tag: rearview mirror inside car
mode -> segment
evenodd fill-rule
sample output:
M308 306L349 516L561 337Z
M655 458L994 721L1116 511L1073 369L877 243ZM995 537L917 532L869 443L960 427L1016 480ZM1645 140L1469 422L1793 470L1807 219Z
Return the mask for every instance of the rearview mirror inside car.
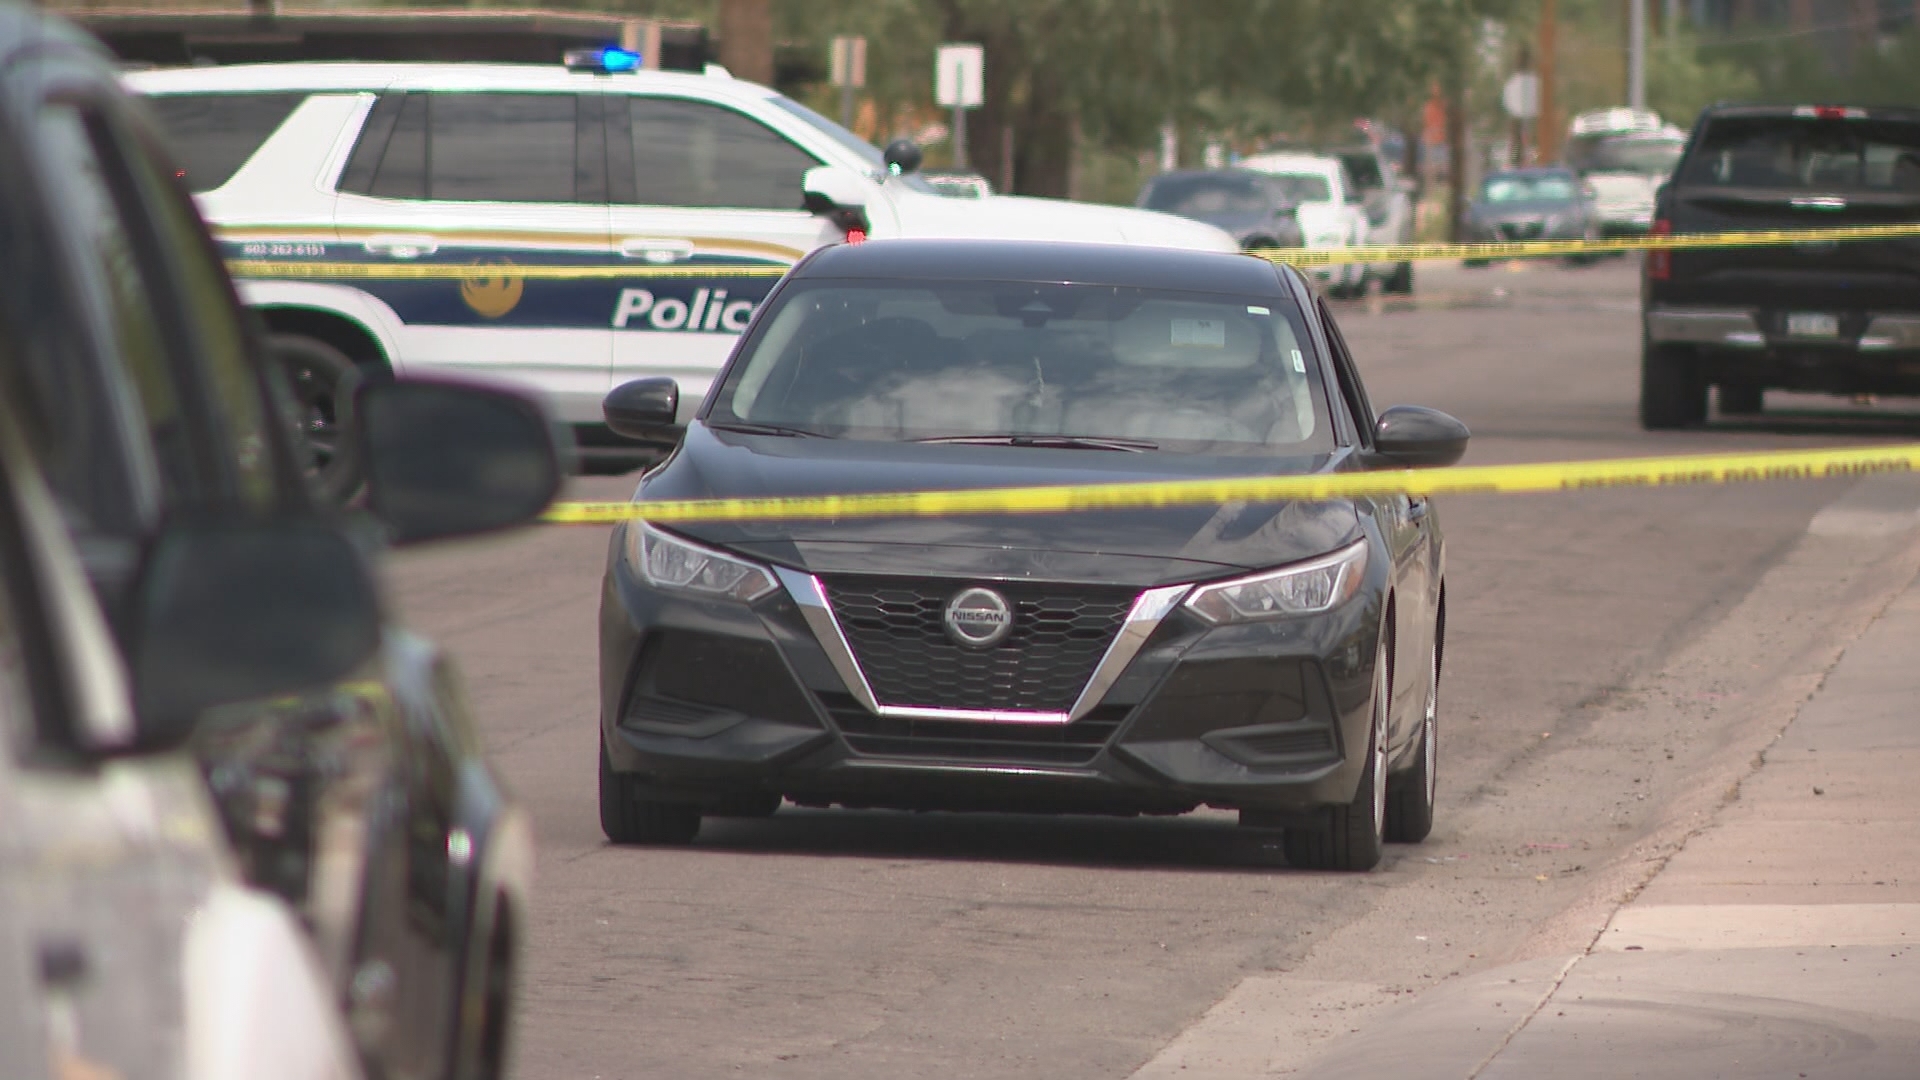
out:
M1453 465L1464 456L1471 434L1465 423L1443 412L1418 406L1394 406L1379 416L1375 434L1375 453L1385 460L1381 464L1400 467L1425 467Z
M141 749L161 749L184 742L203 713L220 706L298 692L338 681L366 662L380 645L382 616L373 577L360 548L339 527L318 520L174 525L163 532L146 554L129 615L127 649L139 726L135 744Z
M650 443L677 442L679 435L677 424L679 394L677 383L672 378L656 377L626 382L617 387L603 399L603 416L609 428L618 435Z
M356 403L356 432L367 473L367 504L387 527L395 545L492 532L535 520L560 490L562 472L556 428L539 404L517 393L456 382L409 379L369 383L362 387Z

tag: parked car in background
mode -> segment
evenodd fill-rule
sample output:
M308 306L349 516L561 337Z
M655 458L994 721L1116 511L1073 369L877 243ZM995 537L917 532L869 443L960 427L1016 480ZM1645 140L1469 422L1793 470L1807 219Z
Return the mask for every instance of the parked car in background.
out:
M1295 214L1296 207L1285 179L1245 168L1167 172L1150 179L1143 187L1135 203L1142 208L1178 215L1219 227L1232 234L1244 250L1256 250L1304 246L1304 236Z
M56 507L127 669L138 729L114 749L138 752L151 740L188 748L195 758L245 882L283 898L305 922L358 1048L377 1077L490 1078L503 1069L531 878L529 823L488 763L447 656L388 622L373 565L387 545L483 532L533 519L560 481L553 426L534 401L497 389L413 379L368 381L356 391L357 421L338 446L365 466L368 514L350 518L315 497L286 374L240 301L145 108L122 92L109 57L80 33L18 15L3 40L31 62L0 61L0 347L13 352L4 398L23 420ZM147 917L147 903L130 903L124 917Z
M1709 388L1717 386L1719 411L1726 416L1759 413L1768 388L1836 394L1920 395L1920 238L1648 253L1643 265L1644 346L1641 391L1642 425L1653 430L1699 423L1707 417ZM1920 110L1896 107L1731 105L1710 107L1701 117L1674 178L1662 192L1653 231L1658 235L1910 223L1920 219Z
M1361 192L1351 186L1344 164L1337 157L1293 152L1274 152L1243 158L1238 167L1278 177L1296 208L1295 213L1307 248L1334 249L1366 246L1370 231ZM1312 269L1312 279L1336 296L1353 296L1363 291L1369 275L1386 273L1388 269L1357 262Z
M1578 177L1566 168L1538 168L1501 171L1486 176L1462 223L1465 243L1496 243L1538 240L1591 240L1600 237L1599 217L1590 194ZM1591 262L1594 256L1569 256L1571 262ZM1485 259L1468 259L1466 266L1485 266Z
M1414 243L1416 219L1411 178L1403 177L1376 145L1369 144L1330 151L1343 164L1349 184L1360 193L1363 211L1368 223L1367 243L1371 246L1402 246ZM1413 264L1409 259L1392 264L1382 278L1384 292L1405 294L1413 292Z
M1665 122L1651 111L1620 108L1581 114L1571 122L1565 152L1566 163L1591 187L1603 237L1645 235L1651 228L1656 191L1669 178L1684 148L1687 133Z
M353 276L257 275L243 293L275 333L301 337L313 380L310 407L319 421L332 422L338 373L452 371L510 380L540 396L575 429L584 456L624 469L654 452L611 435L598 410L608 386L649 374L676 378L689 415L778 275L731 273L783 269L818 247L856 236L1008 236L1232 251L1233 238L1203 224L1126 208L998 195L969 200L945 197L919 173L921 152L908 141L881 151L833 121L772 90L727 76L638 71L635 54L609 49L544 65L445 63L287 63L137 72L127 81L150 100L228 257L283 264L499 266L499 276L480 280L369 280ZM516 265L633 266L634 275L527 280Z

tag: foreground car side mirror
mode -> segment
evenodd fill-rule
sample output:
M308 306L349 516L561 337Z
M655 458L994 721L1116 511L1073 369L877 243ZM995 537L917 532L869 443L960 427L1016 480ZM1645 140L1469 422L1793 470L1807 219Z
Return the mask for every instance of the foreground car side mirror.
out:
M656 377L629 381L618 386L603 399L603 416L609 428L620 436L647 442L677 442L679 433L677 424L679 397L678 385L672 378Z
M216 707L314 689L344 678L374 655L381 641L382 614L372 572L361 549L335 524L314 520L173 525L161 534L147 553L131 606L126 644L138 725L135 748L150 751L179 745L188 738L201 715Z
M1416 406L1394 406L1381 414L1376 425L1374 451L1385 467L1430 467L1456 464L1464 455L1470 438L1469 428L1456 418L1437 410Z
M356 433L367 472L368 505L385 524L394 545L484 533L531 522L547 507L560 489L563 477L556 429L538 402L517 393L456 382L408 379L369 383L361 389L356 404Z

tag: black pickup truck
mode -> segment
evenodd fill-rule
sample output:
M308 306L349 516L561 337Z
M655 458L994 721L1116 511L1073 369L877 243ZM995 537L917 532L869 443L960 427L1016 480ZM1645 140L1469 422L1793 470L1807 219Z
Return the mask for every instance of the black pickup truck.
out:
M1767 389L1843 394L1920 394L1920 242L1920 236L1882 241L1817 242L1648 253L1643 274L1643 359L1640 407L1642 426L1650 430L1696 425L1708 417L1708 387L1717 387L1721 415L1758 414ZM1721 105L1702 112L1672 179L1659 193L1653 226L1654 235L1765 231L1920 222L1920 109L1874 107Z

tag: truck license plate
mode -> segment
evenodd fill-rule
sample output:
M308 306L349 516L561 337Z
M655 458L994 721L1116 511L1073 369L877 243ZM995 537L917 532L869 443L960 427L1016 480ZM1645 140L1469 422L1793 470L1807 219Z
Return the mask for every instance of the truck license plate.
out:
M1793 337L1830 339L1839 337L1839 321L1836 315L1821 313L1791 313L1787 315L1786 323L1788 335Z

